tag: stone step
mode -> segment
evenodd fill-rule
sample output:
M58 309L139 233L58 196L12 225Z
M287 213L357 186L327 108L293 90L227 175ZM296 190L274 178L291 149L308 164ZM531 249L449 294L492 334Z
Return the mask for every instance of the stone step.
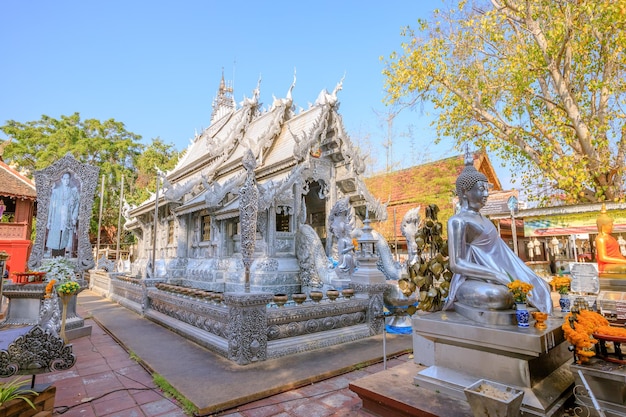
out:
M354 381L349 384L349 389L357 394L363 402L363 408L374 415L388 417L472 417L473 413L468 403L444 394L435 392L415 385L413 381L415 375L425 368L412 362L403 364Z

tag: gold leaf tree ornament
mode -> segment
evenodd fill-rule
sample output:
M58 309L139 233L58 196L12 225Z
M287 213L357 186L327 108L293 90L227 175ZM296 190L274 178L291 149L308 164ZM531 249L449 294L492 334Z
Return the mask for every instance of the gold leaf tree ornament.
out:
M448 250L447 241L442 238L443 227L437 216L439 210L438 206L433 204L426 207L426 216L420 225L416 238L415 236L417 254L414 259L407 262L408 278L401 278L398 283L400 289L407 297L415 291L419 292L419 298L418 309L424 311L437 311L441 309L448 294L451 279L453 275L449 268Z

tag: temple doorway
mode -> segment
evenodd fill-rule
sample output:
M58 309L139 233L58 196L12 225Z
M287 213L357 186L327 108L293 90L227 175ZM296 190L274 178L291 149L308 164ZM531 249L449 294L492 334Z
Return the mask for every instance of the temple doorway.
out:
M315 230L324 246L326 245L327 232L326 221L326 202L323 187L318 181L309 182L309 191L305 196L305 202L307 217L305 223L311 226Z

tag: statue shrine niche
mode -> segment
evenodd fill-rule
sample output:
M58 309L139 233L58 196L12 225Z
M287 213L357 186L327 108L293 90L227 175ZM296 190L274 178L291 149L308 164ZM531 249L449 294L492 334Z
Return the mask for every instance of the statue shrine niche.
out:
M37 232L32 252L28 262L29 268L34 270L40 265L42 260L57 257L66 257L74 264L77 271L83 272L95 266L88 234L95 192L97 187L99 168L78 162L69 152L58 161L46 168L35 172L35 181L37 189L38 211L36 227Z

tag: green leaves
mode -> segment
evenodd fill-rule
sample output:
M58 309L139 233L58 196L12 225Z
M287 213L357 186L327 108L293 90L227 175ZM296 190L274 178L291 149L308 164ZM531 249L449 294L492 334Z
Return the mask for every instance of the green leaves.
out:
M36 396L39 394L35 391L30 389L24 388L29 382L29 379L25 378L16 378L8 382L0 384L0 406L14 399L20 399L26 402L34 409L36 408L29 396Z
M58 120L43 114L40 120L23 123L10 120L0 128L11 140L4 150L3 159L7 162L13 162L22 169L32 172L45 168L64 156L69 152L80 162L100 167L100 175L105 178L104 209L102 223L103 243L115 241L116 236L122 180L124 176L125 189L124 193L125 199L131 203L137 203L145 200L148 196L148 192L155 189L155 165L164 170L172 168L177 161L179 154L173 147L156 138L147 146L141 143L141 136L127 131L124 124L113 119L102 121L94 119L81 120L79 113L75 113L69 116L62 116ZM97 235L98 213L100 202L99 191L94 206L94 213L90 230L93 236Z
M435 125L439 138L453 138L459 147L469 140L478 148L488 148L521 172L532 170L536 175L522 176L522 185L539 198L560 196L567 202L576 203L603 200L625 200L623 188L623 167L626 161L626 115L624 111L626 76L626 6L609 0L581 0L576 2L532 1L511 0L495 8L476 2L463 2L455 9L437 11L430 22L420 22L417 33L410 28L402 30L407 41L402 43L402 53L392 53L385 64L387 103L412 105L422 101L430 101L439 112Z

